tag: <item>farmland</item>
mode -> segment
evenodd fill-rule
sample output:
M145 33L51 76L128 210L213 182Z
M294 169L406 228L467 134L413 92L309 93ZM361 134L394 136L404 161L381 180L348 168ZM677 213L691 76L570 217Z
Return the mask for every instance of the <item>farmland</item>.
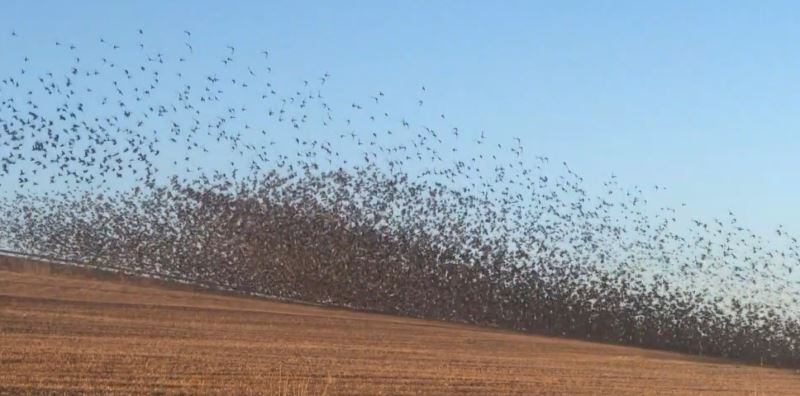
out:
M800 377L792 371L748 366L719 360L573 340L518 334L499 330L288 303L193 289L187 286L8 258L0 260L0 394L92 393L239 394L625 394L797 394L800 390Z

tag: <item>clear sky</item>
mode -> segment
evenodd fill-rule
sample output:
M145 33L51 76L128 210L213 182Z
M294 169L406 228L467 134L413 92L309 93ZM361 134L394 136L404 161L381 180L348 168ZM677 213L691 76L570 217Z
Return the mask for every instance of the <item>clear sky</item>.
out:
M277 66L300 78L331 73L343 97L366 97L379 89L396 96L414 98L420 85L427 85L431 101L463 130L484 131L502 141L519 136L530 155L546 155L563 162L596 184L614 172L623 184L649 186L656 184L669 188L654 199L674 207L686 201L689 214L708 218L734 211L743 223L765 232L779 223L800 234L800 82L800 6L796 2L710 1L674 2L394 1L284 1L212 1L3 1L0 26L17 32L23 45L35 46L54 41L95 42L98 37L131 38L140 27L151 37L179 37L186 28L206 47L224 48L227 44L269 49ZM0 57L12 50L0 47Z

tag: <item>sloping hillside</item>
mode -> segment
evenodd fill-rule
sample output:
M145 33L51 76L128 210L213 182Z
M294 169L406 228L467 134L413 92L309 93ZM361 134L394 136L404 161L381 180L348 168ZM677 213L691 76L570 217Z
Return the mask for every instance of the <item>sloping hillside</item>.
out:
M767 395L800 393L800 376L792 371L745 366L718 360L692 358L677 354L512 333L458 325L284 303L194 290L188 287L8 258L0 260L0 394L106 392L136 392L244 394L449 394L686 394L697 393Z

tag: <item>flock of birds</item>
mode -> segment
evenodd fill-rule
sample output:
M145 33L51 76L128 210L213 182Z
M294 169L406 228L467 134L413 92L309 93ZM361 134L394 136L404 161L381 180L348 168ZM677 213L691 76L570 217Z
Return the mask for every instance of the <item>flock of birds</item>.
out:
M20 69L0 79L0 216L0 243L11 249L145 275L155 275L211 287L353 308L635 345L790 366L800 366L799 284L793 270L800 261L800 243L781 227L770 237L759 236L734 218L681 222L677 208L652 208L642 188L626 188L613 176L598 194L586 190L582 178L566 164L528 153L520 140L497 142L485 133L455 127L443 113L430 113L425 86L408 106L390 106L390 95L379 90L353 102L331 101L323 92L331 77L328 73L284 88L267 50L248 53L229 45L215 57L193 43L191 32L184 31L179 51L151 49L144 31L137 31L135 43L124 45L102 38L86 47L59 41L43 47L47 62L36 62L36 55L2 54L7 59L19 59ZM15 32L6 38L12 50L19 35ZM398 107L422 120L394 114Z

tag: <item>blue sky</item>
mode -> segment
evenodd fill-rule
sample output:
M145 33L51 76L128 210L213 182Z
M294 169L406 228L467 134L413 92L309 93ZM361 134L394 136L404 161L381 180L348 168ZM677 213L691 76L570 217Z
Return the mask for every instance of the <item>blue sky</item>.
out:
M366 97L379 90L399 98L416 98L421 84L428 88L428 100L463 130L481 131L503 142L520 136L528 153L564 161L594 184L615 173L623 184L649 186L656 184L669 188L651 198L671 207L686 202L689 216L715 217L733 210L744 223L766 232L779 223L800 234L800 211L797 207L800 185L800 7L794 2L549 2L405 1L401 2L343 1L236 2L236 7L217 2L189 1L73 1L6 1L0 14L0 25L19 34L21 44L34 48L58 39L68 42L94 42L101 36L122 40L134 38L140 27L151 37L174 37L179 46L183 29L192 31L194 41L210 48L238 47L269 50L276 67L298 81L327 72L334 76L336 95L343 97ZM0 39L0 56L20 49L4 47Z

